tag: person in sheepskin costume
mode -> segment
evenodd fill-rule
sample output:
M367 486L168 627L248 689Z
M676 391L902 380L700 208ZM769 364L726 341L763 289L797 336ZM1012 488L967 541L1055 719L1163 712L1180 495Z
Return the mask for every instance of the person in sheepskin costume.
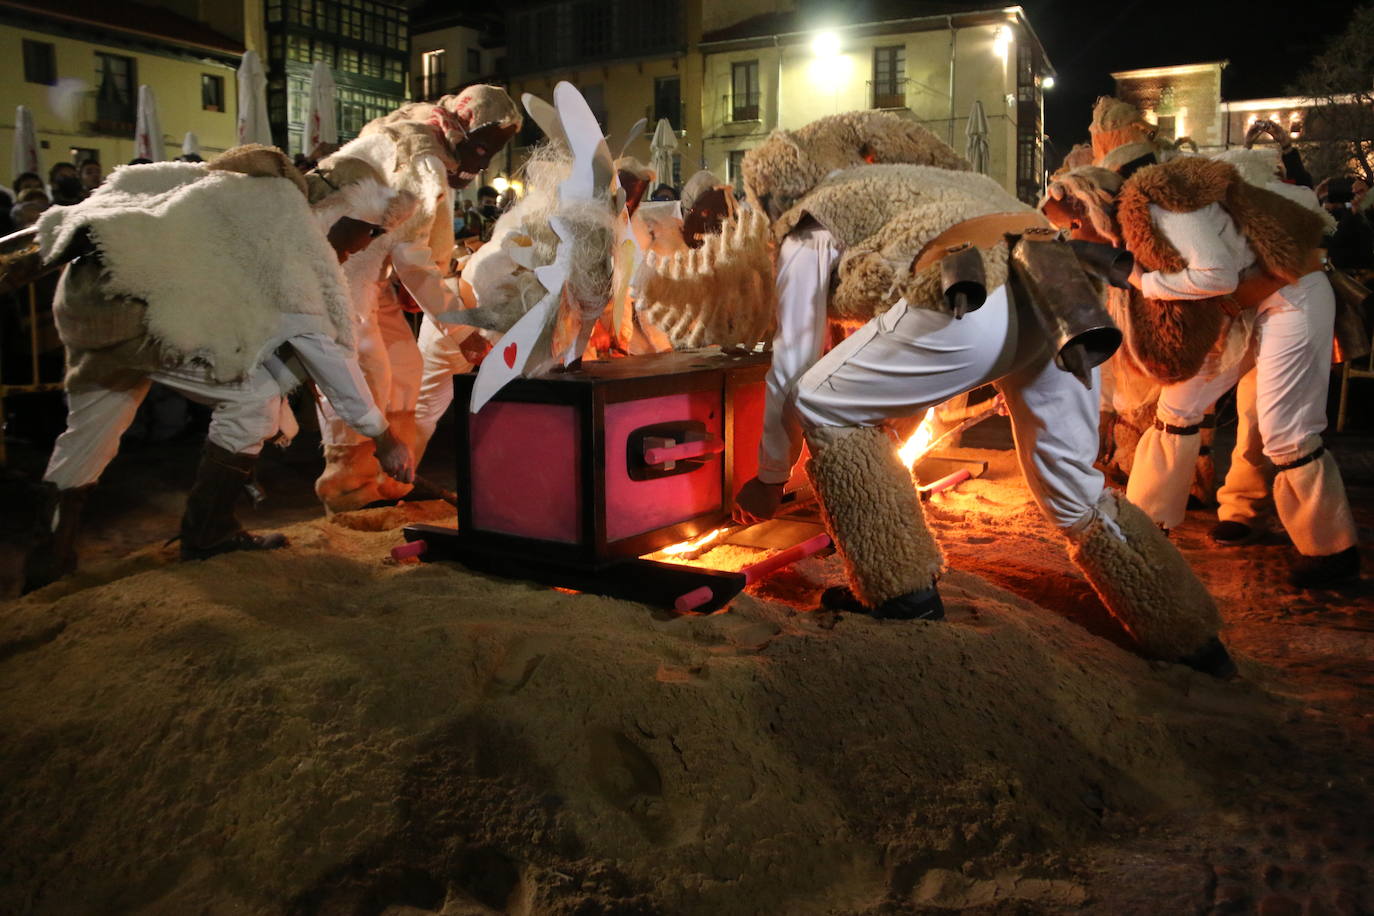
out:
M1254 365L1254 418L1263 454L1274 467L1273 497L1278 516L1299 554L1289 579L1296 588L1318 588L1358 579L1360 566L1355 525L1337 467L1322 442L1336 303L1317 254L1326 221L1306 203L1246 180L1232 163L1201 157L1185 157L1137 169L1115 193L1094 184L1094 175L1076 176L1074 200L1091 224L1101 225L1134 255L1137 268L1131 280L1142 296L1132 300L1127 337L1142 367L1163 384L1154 423L1138 444L1127 493L1162 527L1171 528L1183 519L1192 467L1199 453L1199 425L1208 407L1244 376L1250 358ZM1266 475L1256 468L1250 490L1263 490ZM1238 433L1237 460L1244 460L1246 432ZM1240 389L1242 424L1247 393Z
M413 193L420 203L413 215L344 266L352 299L359 358L374 398L383 408L397 436L413 448L416 440L415 412L426 357L408 323L390 272L392 255L404 247L415 253L411 260L423 264L439 278L448 275L454 247L452 190L467 186L518 131L523 121L511 98L498 86L476 85L432 103L414 102L366 125L359 136L319 164L315 171L325 182L362 164L379 171L391 187ZM380 469L370 441L354 432L324 399L319 404L326 465L315 492L330 511L354 509L376 501L396 499L408 494L412 485L392 479ZM421 339L426 349L460 352L459 346L473 331L425 319Z
M366 387L353 350L353 320L340 264L366 248L372 238L405 221L416 207L414 197L387 187L376 172L359 172L308 206L306 182L279 149L245 145L206 163L168 163L120 168L81 204L49 211L38 224L38 247L44 262L67 260L53 311L67 354L68 429L57 440L44 477L46 502L26 568L26 592L76 569L75 546L81 506L114 455L152 381L214 408L203 456L181 523L181 558L199 559L234 550L271 549L286 545L282 535L246 533L233 512L267 439L296 431L285 395L308 375L344 420L373 442L387 472L404 481L413 476L413 461L406 445L395 437Z
M1021 465L1038 506L1069 541L1071 556L1147 656L1179 662L1225 678L1236 668L1217 636L1220 621L1214 602L1180 555L1143 513L1105 485L1093 462L1097 448L1097 395L1057 364L1027 296L1009 294L1008 235L1050 234L1039 216L917 124L880 112L855 112L824 118L795 132L778 131L743 159L744 185L753 205L770 214L780 246L777 264L778 330L774 340L758 474L736 496L743 521L773 516L804 437L813 455L808 469L832 537L845 563L851 587L825 593L822 604L888 618L941 619L943 610L936 583L943 566L941 551L926 526L918 494L884 426L991 381L999 387L1011 413ZM945 304L937 258L952 237L971 238L985 274L987 297L982 306L959 317ZM828 317L862 326L823 356Z

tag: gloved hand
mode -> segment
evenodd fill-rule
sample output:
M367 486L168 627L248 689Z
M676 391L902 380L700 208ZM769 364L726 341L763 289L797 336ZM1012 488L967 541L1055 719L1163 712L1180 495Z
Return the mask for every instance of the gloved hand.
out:
M413 483L415 474L415 459L411 450L405 443L398 439L387 429L374 439L376 457L382 468L389 476L403 483Z

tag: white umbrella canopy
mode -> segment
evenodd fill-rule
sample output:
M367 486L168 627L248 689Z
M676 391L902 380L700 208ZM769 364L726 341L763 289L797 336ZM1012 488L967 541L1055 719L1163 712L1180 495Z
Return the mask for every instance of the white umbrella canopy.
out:
M268 114L266 95L266 77L259 54L249 49L244 54L237 72L237 140L239 144L257 143L269 146L273 145Z
M194 132L188 131L185 135L181 149L183 155L200 155L200 146L198 138Z
M309 156L321 143L337 147L338 137L336 110L336 85L330 69L323 61L316 61L313 66L306 110L301 152Z
M658 122L653 135L650 146L651 157L650 166L656 171L658 184L674 185L673 156L678 147L677 137L668 119L662 117Z
M165 159L165 148L153 90L148 85L140 85L139 90L135 132L135 158L145 158L156 163Z
M975 100L970 114L966 131L967 144L966 157L975 171L986 175L990 168L990 158L988 138L988 122L981 100Z
M39 160L39 148L33 116L27 106L19 105L16 110L14 144L12 152L11 181L19 175L28 172L41 175Z

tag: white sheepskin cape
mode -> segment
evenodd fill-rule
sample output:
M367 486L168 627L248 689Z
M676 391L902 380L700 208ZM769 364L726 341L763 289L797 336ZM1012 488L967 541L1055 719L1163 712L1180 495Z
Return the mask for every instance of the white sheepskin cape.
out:
M319 316L320 331L353 348L351 308L336 254L318 227L301 192L287 179L208 170L198 163L162 163L117 169L100 188L80 204L49 209L37 223L44 260L63 250L81 228L87 228L105 263L104 287L110 295L135 297L147 302L147 331L165 353L181 359L198 358L211 366L216 381L227 382L245 377L278 343L282 312Z

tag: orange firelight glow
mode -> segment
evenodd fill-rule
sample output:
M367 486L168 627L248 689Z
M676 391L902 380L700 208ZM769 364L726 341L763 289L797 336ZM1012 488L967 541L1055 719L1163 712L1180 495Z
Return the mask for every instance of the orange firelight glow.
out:
M691 539L663 548L660 552L665 555L674 556L694 552L711 543L729 529L721 527L695 539Z
M923 457L928 450L935 437L935 410L928 410L921 422L899 449L899 457L903 464L909 470Z

